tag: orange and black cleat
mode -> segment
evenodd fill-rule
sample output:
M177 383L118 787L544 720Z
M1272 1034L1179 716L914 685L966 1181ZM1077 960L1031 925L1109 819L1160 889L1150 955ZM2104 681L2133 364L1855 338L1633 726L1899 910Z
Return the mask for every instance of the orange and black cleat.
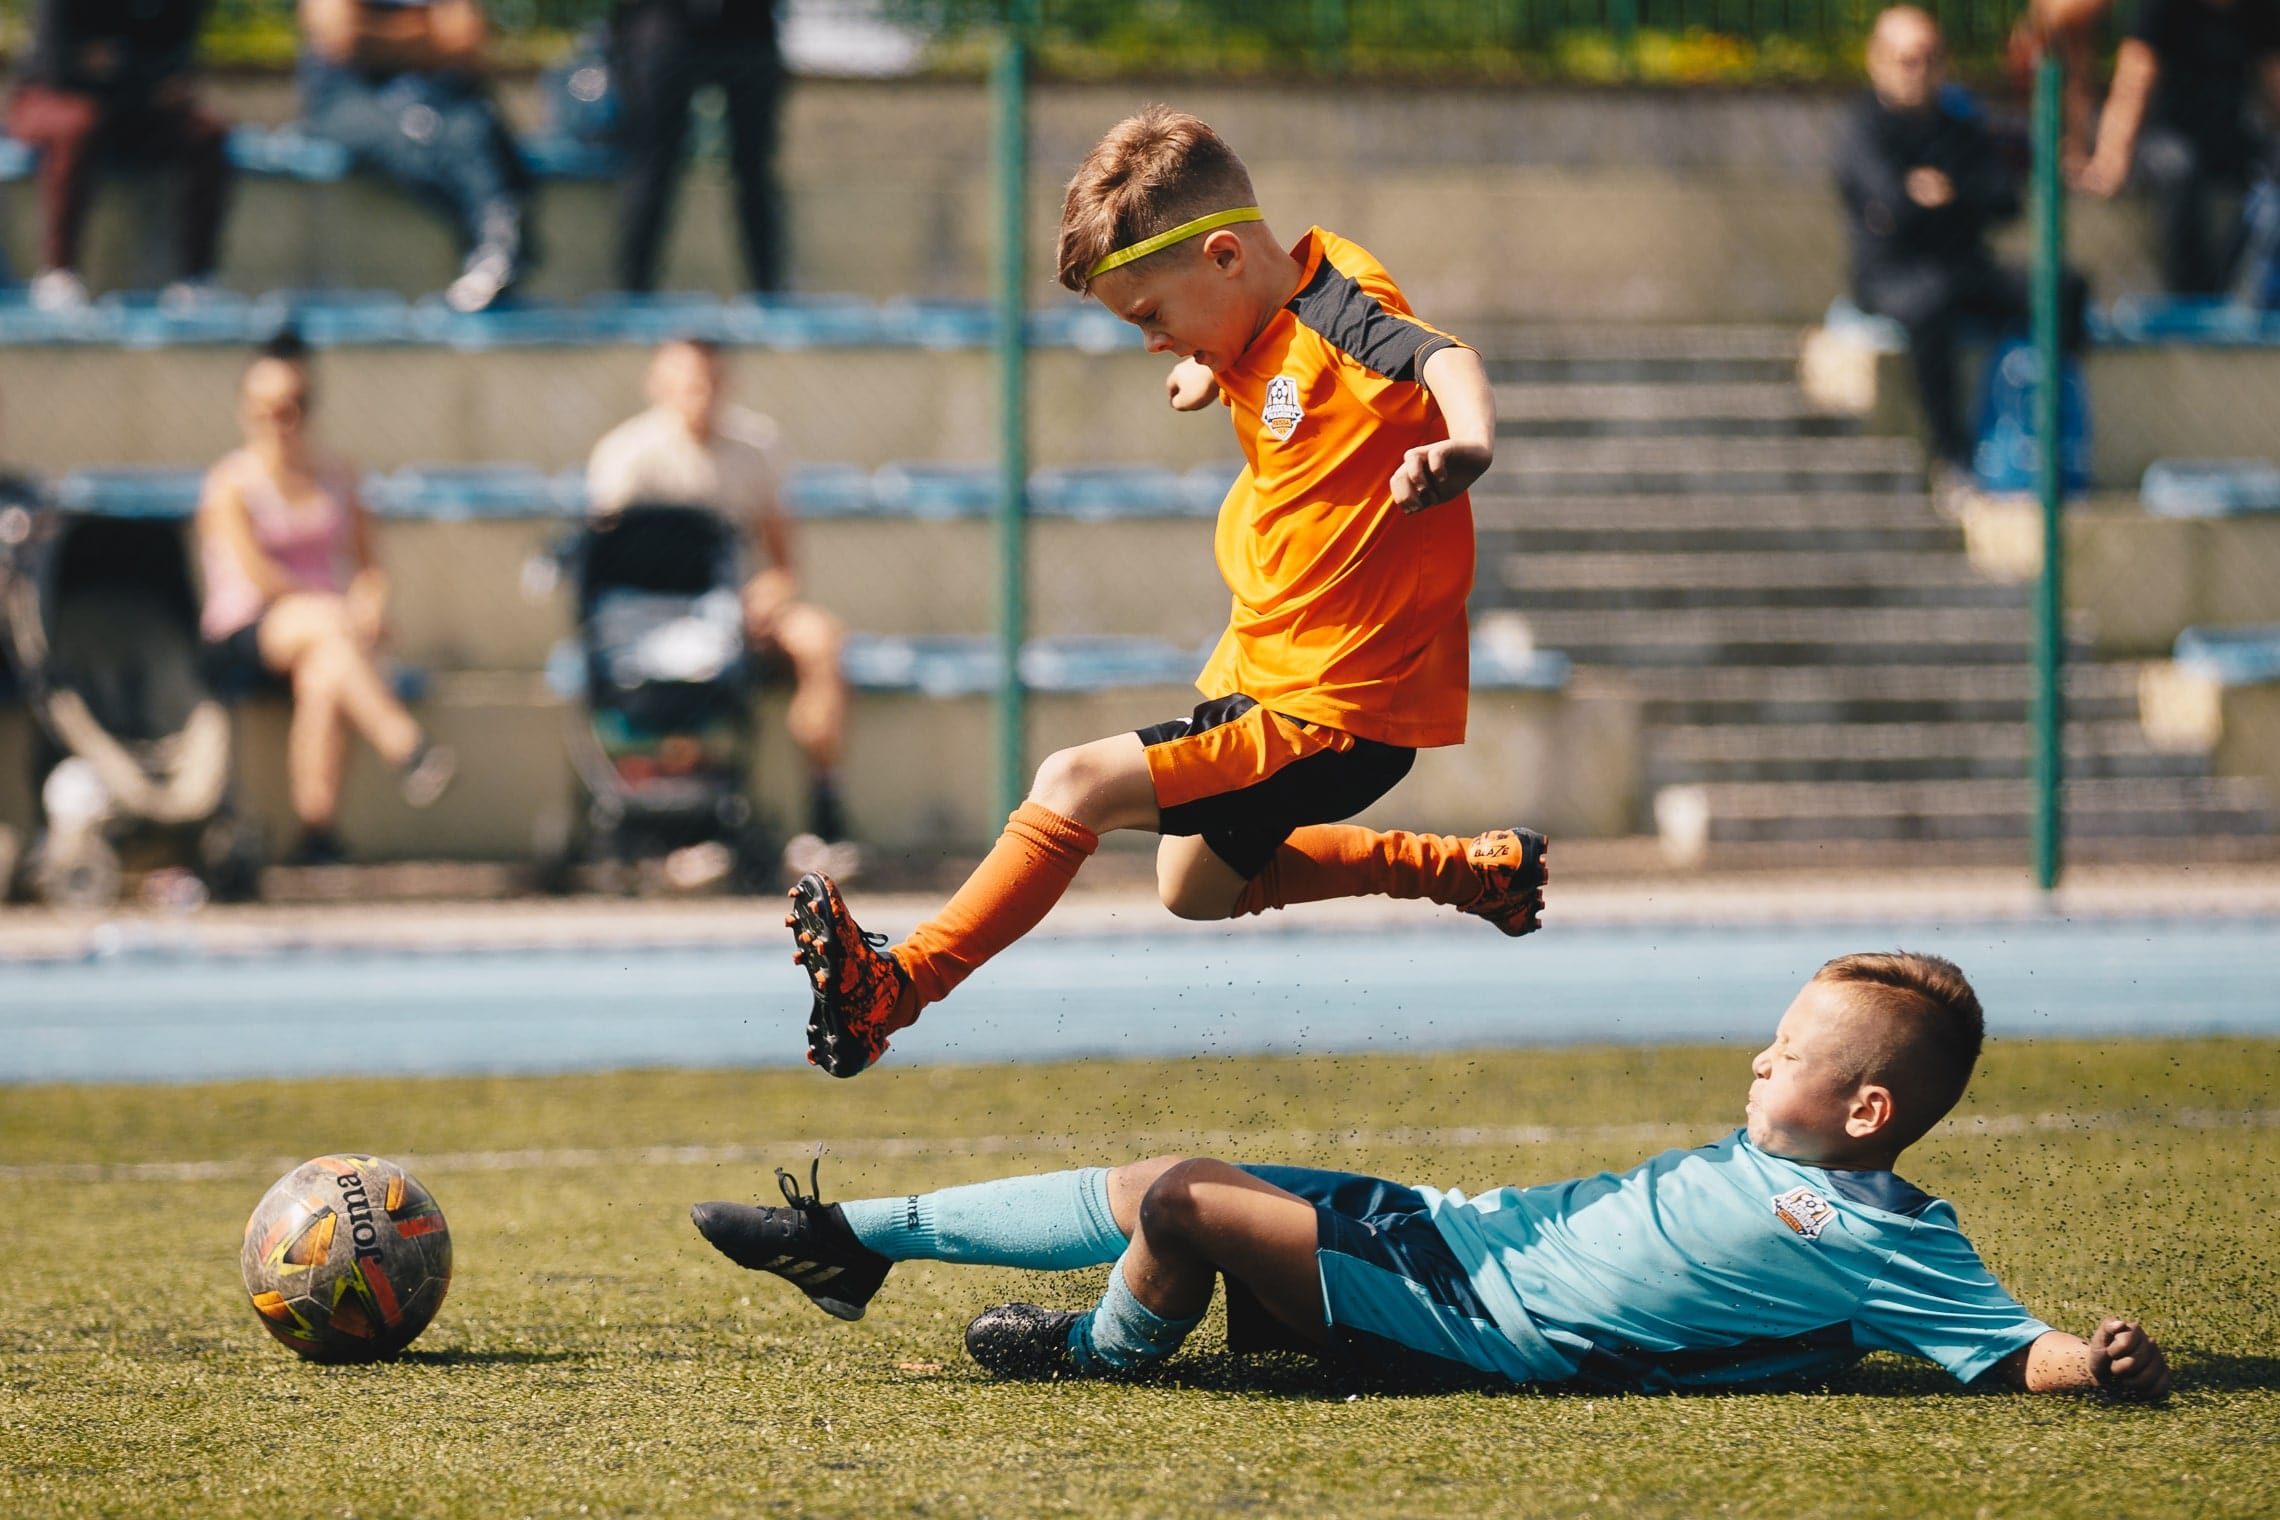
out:
M1509 936L1525 935L1541 927L1545 885L1548 881L1548 840L1544 835L1524 828L1493 830L1476 837L1468 848L1467 859L1482 880L1481 894L1462 910L1485 919Z
M813 985L813 1005L807 1028L809 1061L835 1077L850 1078L874 1063L888 1048L887 1034L909 1021L892 1018L911 983L897 960L885 951L886 935L865 934L853 920L831 879L811 871L801 877L789 893L793 906L785 921L795 932L796 956Z

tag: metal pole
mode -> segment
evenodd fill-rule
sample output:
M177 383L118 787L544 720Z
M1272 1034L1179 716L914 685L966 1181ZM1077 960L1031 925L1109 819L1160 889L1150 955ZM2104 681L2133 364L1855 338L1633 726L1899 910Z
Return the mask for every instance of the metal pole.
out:
M1011 813L1026 792L1026 691L1019 664L1026 631L1026 479L1028 474L1025 313L1026 304L1027 46L1035 0L1013 0L992 75L996 131L995 154L999 209L999 280L996 343L999 384L1001 494L998 513L999 643L1001 666L997 718L997 782L1001 810Z
M2061 869L2062 789L2064 760L2063 663L2063 618L2060 301L2063 252L2063 190L2059 172L2061 64L2046 50L2035 74L2033 153L2038 238L2032 283L2033 336L2036 353L2035 415L2038 489L2043 521L2042 567L2036 595L2036 687L2033 707L2035 808L2033 838L2036 881L2045 893L2055 888Z

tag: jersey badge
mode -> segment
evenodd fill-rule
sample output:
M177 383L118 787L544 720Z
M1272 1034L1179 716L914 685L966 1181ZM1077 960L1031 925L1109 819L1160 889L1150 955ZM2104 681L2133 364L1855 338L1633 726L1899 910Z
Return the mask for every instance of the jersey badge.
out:
M1773 1211L1779 1220L1798 1235L1808 1240L1817 1240L1828 1222L1834 1217L1835 1211L1831 1204L1808 1187L1801 1187L1772 1197L1771 1202Z
M1297 383L1291 376L1279 375L1270 380L1261 416L1266 428L1280 441L1288 441L1305 415L1299 401Z

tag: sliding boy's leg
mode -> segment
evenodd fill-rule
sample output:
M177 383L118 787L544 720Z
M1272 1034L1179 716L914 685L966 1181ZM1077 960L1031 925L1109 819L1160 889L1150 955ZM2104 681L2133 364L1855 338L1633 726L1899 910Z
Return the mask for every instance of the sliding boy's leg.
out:
M940 1000L981 965L1030 931L1063 895L1104 831L1155 827L1157 809L1139 736L1126 733L1053 754L1041 765L1028 799L1012 814L999 842L940 912L890 952L859 929L830 880L813 872L794 886L788 925L796 929L796 955L816 988L809 1029L810 1058L835 1076L852 1076L879 1058L891 1033L913 1023L924 1006Z
M986 1311L967 1328L967 1349L985 1368L1004 1376L1100 1375L1140 1370L1170 1355L1201 1319L1220 1273L1237 1282L1307 1347L1324 1345L1323 1301L1316 1261L1318 1211L1313 1204L1240 1168L1215 1160L1189 1159L1163 1166L1141 1198L1131 1245L1118 1262L1101 1302L1090 1312L1054 1311L1027 1304L1002 1305Z

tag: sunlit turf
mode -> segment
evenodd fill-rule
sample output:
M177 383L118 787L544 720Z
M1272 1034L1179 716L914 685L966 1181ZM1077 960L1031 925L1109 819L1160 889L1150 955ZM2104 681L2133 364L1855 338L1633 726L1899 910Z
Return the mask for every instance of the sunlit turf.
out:
M691 1200L775 1195L770 1164L798 1168L820 1139L827 1196L853 1196L1177 1150L1342 1167L1471 1188L1626 1165L1659 1148L1713 1138L1738 1120L1747 1047L917 1070L889 1065L847 1084L804 1073L659 1073L564 1079L259 1083L204 1087L0 1089L0 1515L972 1514L2265 1515L2280 1512L2280 1042L2184 1041L1994 1045L1963 1111L1908 1158L1909 1179L1954 1201L1992 1266L2046 1320L2080 1329L2108 1312L2143 1316L2177 1359L2180 1391L2166 1409L1959 1392L1935 1369L1879 1356L1822 1394L1665 1398L1359 1394L1296 1360L1236 1361L1219 1354L1214 1322L1153 1385L995 1385L963 1359L958 1334L972 1311L1011 1296L1076 1306L1097 1291L1100 1272L1054 1278L920 1264L899 1269L860 1325L827 1320L782 1284L728 1266L686 1224ZM237 1231L267 1183L292 1160L346 1148L407 1159L450 1214L458 1275L438 1322L400 1363L358 1370L304 1367L261 1333L236 1283Z

